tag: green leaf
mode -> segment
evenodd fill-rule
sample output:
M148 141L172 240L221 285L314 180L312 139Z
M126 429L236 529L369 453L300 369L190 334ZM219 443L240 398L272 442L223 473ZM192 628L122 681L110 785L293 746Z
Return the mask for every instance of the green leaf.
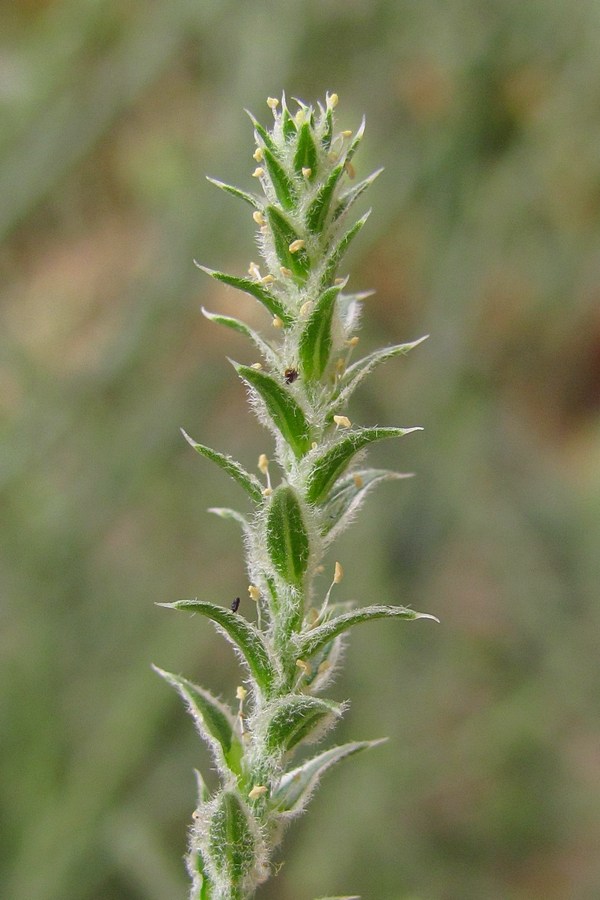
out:
M240 900L247 895L245 890L255 867L257 856L257 829L250 811L237 793L232 791L223 791L216 799L208 825L207 846L211 867L215 869L216 880L227 886L227 896L234 900ZM224 897L224 893L219 894Z
M331 108L327 107L325 114L325 126L322 138L322 145L327 151L330 148L333 135L333 116Z
M298 135L296 152L294 158L294 167L299 176L302 172L302 169L310 169L311 173L309 177L310 182L314 179L317 173L317 152L313 137L312 130L308 121L305 121L299 129Z
M292 318L283 303L261 283L248 278L231 275L214 270L195 262L196 266L214 279L237 289L254 297L274 316L278 316L287 327L291 324Z
M287 107L285 93L282 98L281 123L284 138L287 140L295 136L297 131L295 122Z
M242 753L241 745L234 733L235 718L229 708L206 690L181 677L153 666L154 670L179 692L183 699L200 735L210 748L221 773L227 780L228 773L240 774L241 770L240 764Z
M284 697L273 702L273 709L268 709L269 719L264 739L267 752L272 753L283 751L288 752L302 742L313 743L341 717L344 707L331 701L327 701L308 695L296 694Z
M263 498L262 491L262 486L257 478L249 473L236 461L229 456L220 453L204 445L200 444L193 439L182 429L180 429L187 442L201 455L216 463L242 487L255 502L262 502Z
M273 365L277 365L278 361L277 357L268 343L256 332L245 323L236 318L220 314L216 314L209 311L202 307L201 309L204 316L210 321L222 325L235 331L249 338L254 344L262 355L267 360Z
M294 253L290 252L289 248L300 236L285 216L276 207L268 205L265 211L273 237L275 250L281 266L289 269L293 274L295 281L299 284L304 284L310 268L310 260L304 248Z
M297 196L295 187L284 168L269 149L265 148L263 151L263 157L265 166L275 193L280 203L285 210L291 210L295 207Z
M354 203L383 171L382 167L344 193L339 199L332 217L332 221L337 221Z
M355 154L362 139L363 138L366 124L366 120L363 115L360 125L345 154L345 161L350 162Z
M384 439L403 436L412 432L423 430L419 427L408 428L388 427L372 427L349 432L316 458L308 478L306 498L310 503L318 503L322 501L339 476L347 467L356 453L369 444Z
M282 578L290 584L300 587L307 569L310 551L309 537L305 526L303 513L295 490L289 485L280 485L271 497L267 514L266 527L267 547L271 561Z
M310 428L304 412L288 390L271 376L263 372L244 365L232 363L240 376L246 383L263 401L269 416L276 430L289 445L297 458L301 458L309 449L311 442Z
M253 115L249 110L245 110L245 111L251 120L257 137L257 143L260 148L261 144L258 140L259 136L263 145L273 153L277 153L277 148L271 135Z
M379 349L356 362L347 369L340 383L340 390L336 396L335 403L341 402L345 403L364 378L379 365L398 356L405 355L428 338L428 334L414 341Z
M385 618L400 618L408 620L414 620L426 618L438 621L434 616L422 613L403 607L387 605L374 605L365 607L337 616L314 628L308 632L297 636L296 644L300 658L307 659L335 637L345 632L355 625L376 619Z
M293 815L299 813L306 805L324 773L341 761L363 751L380 745L388 739L347 743L327 750L310 759L282 776L272 795L272 801L278 812Z
M224 607L205 601L194 599L177 601L173 603L159 603L158 605L166 608L198 613L212 620L239 650L247 666L263 693L268 695L273 687L276 677L276 671L268 650L260 634L255 627L248 622L241 616Z
M412 477L410 473L399 473L383 469L375 469L371 468L355 471L339 479L334 485L322 507L322 526L321 533L328 536L329 543L344 530L350 522L354 514L360 507L369 491L376 485L384 481L402 479Z
M298 351L303 375L307 381L317 380L321 378L329 360L332 343L331 325L336 299L344 285L340 284L332 287L323 292L315 303L299 337Z
M347 231L330 253L325 265L321 279L321 283L324 285L328 284L333 278L340 262L347 250L351 242L365 224L370 214L370 210Z
M242 190L237 187L225 183L217 179L207 176L207 180L212 184L235 197L243 200L254 208L256 209L260 209L262 205L261 200L257 197Z
M323 231L335 189L344 171L344 167L342 163L333 169L327 180L319 190L308 209L306 219L307 226L311 232L316 233Z

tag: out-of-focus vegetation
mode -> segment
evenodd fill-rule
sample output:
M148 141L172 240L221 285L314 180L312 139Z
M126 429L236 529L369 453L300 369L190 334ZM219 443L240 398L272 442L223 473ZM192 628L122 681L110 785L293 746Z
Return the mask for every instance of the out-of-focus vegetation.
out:
M432 334L425 346L374 375L352 406L357 423L425 425L425 434L373 453L373 461L418 473L376 496L336 552L346 571L345 594L362 602L395 601L438 614L441 626L373 624L353 636L338 697L354 700L340 739L391 736L389 744L332 776L286 843L286 865L261 895L267 900L308 900L318 893L360 892L365 900L594 899L600 890L599 605L600 558L600 10L595 0L454 0L308 0L153 0L14 0L0 10L0 229L3 239L0 338L2 600L1 604L0 895L13 900L172 900L187 894L181 857L193 800L198 744L187 716L148 664L186 673L230 697L238 681L236 665L206 624L170 615L152 604L196 595L226 603L246 590L237 533L204 509L241 500L235 486L189 451L178 427L251 465L270 440L249 415L226 354L251 363L245 343L201 318L199 306L230 311L240 298L200 276L191 259L241 274L254 254L248 212L203 181L206 173L252 188L251 130L242 106L267 119L266 96L286 92L314 102L328 89L339 92L341 127L354 128L365 110L369 121L357 176L386 165L369 198L376 210L348 260L354 289L378 289L365 312L364 347Z

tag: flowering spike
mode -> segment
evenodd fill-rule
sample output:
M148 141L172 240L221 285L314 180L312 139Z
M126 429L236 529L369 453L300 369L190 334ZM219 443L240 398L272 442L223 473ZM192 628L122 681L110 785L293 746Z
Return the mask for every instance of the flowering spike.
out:
M337 596L344 586L342 564L335 562L330 586L318 604L315 578L323 569L324 552L352 520L370 490L381 482L408 477L385 469L355 468L356 457L373 443L421 429L352 425L346 402L375 367L416 347L419 341L379 349L351 364L362 302L371 292L345 294L346 281L336 273L346 251L365 223L368 213L352 223L347 214L382 170L351 184L356 172L354 158L364 134L364 118L355 133L334 127L338 96L330 92L315 108L300 100L290 113L285 96L266 99L274 118L267 129L251 115L256 145L253 154L255 195L211 178L214 185L250 205L261 261L249 263L247 276L241 277L199 266L209 277L254 297L270 315L263 334L236 317L202 311L208 319L248 337L261 358L247 365L231 363L247 387L254 411L275 437L274 453L260 453L256 464L261 480L232 458L184 436L197 453L213 461L242 487L252 503L252 515L214 506L211 512L240 524L246 553L248 601L181 600L164 606L208 617L234 648L245 669L244 684L237 684L233 708L184 678L157 670L180 693L213 757L221 783L210 793L200 776L186 863L192 879L191 900L250 900L269 873L270 860L288 821L303 811L324 772L342 760L378 745L379 741L348 743L292 763L295 751L319 740L341 718L346 706L320 697L336 672L348 632L354 625L385 618L412 620L431 617L400 606L377 604L357 608ZM354 895L327 900L359 900Z

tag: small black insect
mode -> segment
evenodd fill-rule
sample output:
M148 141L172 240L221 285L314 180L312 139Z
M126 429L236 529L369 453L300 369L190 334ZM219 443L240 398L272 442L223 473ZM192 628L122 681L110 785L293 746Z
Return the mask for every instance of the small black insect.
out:
M287 368L284 373L285 383L289 385L293 383L298 377L298 373L296 369L292 368Z
M231 611L235 613L237 612L240 604L240 597L236 597L232 603L230 607Z

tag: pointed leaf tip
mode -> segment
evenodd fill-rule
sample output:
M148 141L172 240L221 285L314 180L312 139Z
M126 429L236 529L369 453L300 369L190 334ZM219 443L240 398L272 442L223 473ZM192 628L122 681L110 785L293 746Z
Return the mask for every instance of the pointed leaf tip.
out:
M187 434L182 427L181 432L185 439L196 452L215 463L221 468L241 486L255 502L261 502L263 498L262 493L262 485L255 476L247 472L239 463L229 456L223 454L197 442Z

